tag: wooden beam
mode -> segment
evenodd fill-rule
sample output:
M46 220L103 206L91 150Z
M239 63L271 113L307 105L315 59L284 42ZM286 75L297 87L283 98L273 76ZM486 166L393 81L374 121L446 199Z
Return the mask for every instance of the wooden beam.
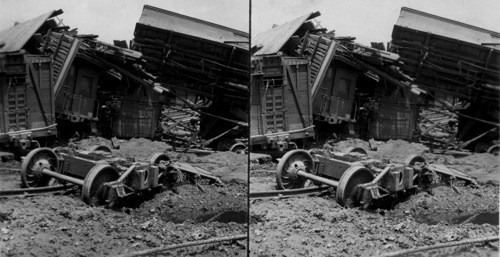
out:
M31 85L35 93L40 110L46 126L48 126L50 125L46 116L46 113L43 106L41 96L40 98L41 89L38 83L33 74L35 71L32 63L29 63L28 65L27 63L29 76L32 83L32 85Z
M288 79L290 88L292 89L292 94L294 99L295 105L299 114L300 119L303 126L304 127L306 127L305 119L304 119L302 110L301 109L301 104L298 100L297 93L298 95L298 89L294 81L291 77L291 70L289 66L285 66L286 68L286 72Z

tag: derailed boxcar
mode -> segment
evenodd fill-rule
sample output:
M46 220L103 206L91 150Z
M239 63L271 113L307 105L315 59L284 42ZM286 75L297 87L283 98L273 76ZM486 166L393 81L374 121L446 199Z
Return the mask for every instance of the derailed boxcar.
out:
M145 5L140 19L136 25L131 48L142 52L146 61L145 69L156 76L156 81L169 89L166 95L169 99L168 106L182 109L189 108L200 113L199 129L184 145L190 145L197 136L210 146L222 150L228 150L236 137L247 138L248 102L248 57L249 53L248 46L249 37L248 33L217 24L151 6ZM182 139L169 132L166 128L165 140ZM170 119L173 124L183 120Z
M53 68L50 57L45 55L34 55L39 52L36 48L40 39L39 35L58 26L52 18L62 13L62 10L54 10L27 21L8 28L0 32L0 145L15 150L22 148L32 148L31 144L35 142L34 147L38 146L36 139L40 139L57 134L53 93Z
M120 137L140 137L151 138L155 135L157 123L160 113L159 94L155 92L152 88L144 87L138 87L130 93L126 89L120 92L120 99L117 103L118 111L118 118L113 123L112 127L113 135L116 135Z
M55 113L53 97L51 57L45 56L26 54L21 51L13 53L0 53L0 104L1 108L0 117L0 143L6 146L12 146L25 148L31 146L32 139L50 136L57 134L54 113Z
M468 108L457 108L458 120L457 140L467 142L469 149L478 152L482 152L494 150L498 152L499 146L493 144L500 139L498 130L500 107L498 100L500 96L500 33L408 8L402 7L399 18L393 29L392 34L391 50L398 53L405 64L401 69L407 74L415 78L414 82L424 85L431 95L426 107L443 106L447 109L462 102L468 103ZM444 145L449 146L449 142Z
M253 57L252 62L251 107L251 113L250 144L253 151L265 150L269 147L280 151L297 148L295 141L301 139L314 138L315 134L312 122L312 103L311 90L309 80L309 66L307 58L289 57L276 56L269 56Z

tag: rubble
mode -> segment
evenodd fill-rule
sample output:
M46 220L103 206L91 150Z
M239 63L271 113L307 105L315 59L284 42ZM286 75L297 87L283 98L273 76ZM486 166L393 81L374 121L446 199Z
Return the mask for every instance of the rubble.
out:
M244 32L146 5L143 10L142 16L136 26L131 48L142 52L147 62L145 69L155 75L156 81L169 90L163 91L166 96L167 105L163 113L162 128L165 139L170 142L179 141L177 146L202 148L210 146L219 150L229 150L221 146L228 140L230 145L235 143L234 138L245 137L246 117L246 107L245 102L248 97L248 34ZM238 129L230 130L238 124Z
M367 150L369 158L387 159L391 161L400 161L409 153L418 153L434 163L443 163L447 166L463 171L476 178L480 186L474 187L457 184L458 193L451 187L443 185L434 187L431 193L421 191L400 201L391 208L372 209L367 211L343 208L337 203L333 191L328 193L289 198L280 198L251 200L250 211L250 247L251 255L263 252L270 254L289 254L300 253L314 255L356 255L365 256L380 255L400 250L443 243L449 239L466 240L498 235L498 161L494 156L487 154L475 154L462 158L430 153L429 148L419 143L412 143L402 140L390 140L386 142L379 142L377 151ZM252 163L250 173L250 191L267 191L274 190L276 186L275 170L277 165L273 163L262 164ZM338 149L368 144L358 139L336 141L332 146ZM467 255L467 249L450 248L443 250L443 254ZM477 246L474 250L485 254L496 254L497 249ZM471 216L491 214L495 218L472 221ZM494 173L497 177L496 182L491 181ZM267 240L261 240L264 234ZM325 228L318 232L318 227ZM310 243L303 244L303 239Z
M80 185L87 180L98 187L76 186L62 194L0 198L1 210L19 210L0 217L2 223L0 255L35 255L39 256L70 255L92 256L117 255L168 245L183 244L196 239L192 235L202 231L205 239L246 234L246 220L247 156L229 152L215 152L214 149L228 150L240 138L246 138L248 86L248 33L151 6L145 6L129 48L127 41L101 42L98 35L79 33L56 17L62 10L52 11L0 32L0 104L2 110L14 110L0 113L0 147L19 147L18 157L35 148L24 160L32 166L28 169L16 159L1 165L13 168L0 170L0 191L5 192L19 187L19 170L45 173L40 176L25 175L27 182L34 182L48 172L58 177L47 184L64 183ZM116 192L123 201L103 201L108 208L88 207L85 203L98 204L95 200L103 195L103 177L86 179L86 174L105 162L121 170L113 175L120 188ZM237 241L246 236L226 242L213 241L210 245L170 251L175 255L243 255L247 247ZM159 177L159 167L169 169L179 183L172 187L150 180ZM157 151L163 159L158 163L142 162ZM188 170L194 177L185 176L180 170ZM160 185L164 191L151 194ZM206 175L218 181L205 180ZM171 162L178 166L163 165Z
M84 35L54 19L62 10L50 12L0 33L2 44L1 53L20 51L21 56L28 54L50 61L52 81L39 81L39 87L53 87L39 108L32 108L33 114L43 113L40 118L45 124L42 128L13 123L14 131L30 129L34 139L44 135L56 135L55 126L57 121L59 136L63 139L70 139L77 131L80 136L96 133L106 137L129 138L133 137L164 138L173 145L185 148L216 149L221 142L235 143L234 138L245 138L246 114L245 99L248 99L248 63L248 33L146 5L136 28L135 37L129 48L123 41L116 40L115 46L98 40L98 35ZM14 57L10 54L3 54L0 70L11 67ZM193 117L188 120L171 110L180 111ZM9 131L6 140L17 142L16 136ZM18 33L19 37L6 37ZM185 26L197 27L196 31ZM13 81L10 76L6 81ZM24 143L23 147L30 147Z
M357 44L352 37L337 37L333 31L317 27L312 20L320 15L319 11L305 15L255 36L252 49L253 55L253 91L258 99L268 94L266 101L252 101L251 116L254 126L251 130L251 145L261 145L261 149L267 144L272 148L281 150L289 145L297 144L301 147L308 144L302 142L315 135L321 139L332 135L332 130L336 133L343 133L364 138L413 140L418 114L418 95L426 93L399 69L404 63L400 60L399 55L391 52ZM286 73L281 74L278 67L282 66L284 71L288 70L287 63L302 64L303 60L305 68L310 71L308 80L302 79L300 73L291 69ZM280 95L280 87L291 88L296 95L305 96L309 95L312 103L294 95ZM286 109L290 114L284 118L276 114ZM280 105L280 98L291 99L286 105ZM277 116L262 116L261 113L273 113ZM253 147L254 151L262 151L257 147ZM317 131L312 130L313 121ZM273 101L273 110L268 106ZM293 80L294 76L301 79Z
M403 7L401 16L394 28L391 42L388 47L372 42L373 48L356 43L354 37L336 37L335 32L315 25L314 19L320 16L319 12L309 13L255 36L252 48L254 88L267 88L264 93L254 90L259 99L260 93L277 95L275 91L266 91L269 86L277 87L282 79L287 86L287 78L281 78L275 69L281 65L285 68L287 60L305 60L309 62L310 77L308 81L295 82L298 91L310 88L313 109L309 111L307 102L287 96L295 101L295 105L286 106L287 110L293 109L302 120L296 126L291 114L283 120L280 116L261 116L261 113L279 112L286 107L280 107L279 102L273 104L273 111L263 106L264 102L253 101L251 117L255 125L251 133L251 145L262 145L276 142L280 145L298 143L314 134L321 139L330 137L333 131L337 134L347 134L365 139L374 138L380 140L397 139L420 140L449 153L465 154L472 149L477 152L498 151L494 141L498 139L498 87L500 76L496 61L499 50L495 48L498 33ZM437 120L428 112L439 112L447 115L448 119ZM445 28L460 30L464 35L450 35ZM315 132L308 131L310 119L314 120ZM486 106L487 112L479 113L482 105ZM269 57L274 55L278 56L274 62ZM440 24L436 28L428 24ZM253 151L261 151L257 146ZM270 125L275 123L285 126Z
M405 65L400 67L405 74L412 77L414 82L428 91L423 108L434 109L438 108L452 114L454 128L449 131L450 137L440 144L442 149L449 149L453 140L460 143L454 145L456 149L464 149L480 152L485 152L494 144L493 140L498 140L499 108L498 99L500 95L500 68L498 60L500 56L498 45L500 41L500 33L473 26L409 8L403 7L399 18L392 31L391 51L398 53ZM438 142L444 135L438 134L430 137ZM425 118L426 113L422 113L423 122L428 122ZM429 134L424 130L423 136L428 138Z
M320 27L315 20L320 12L309 13L253 37L252 78L260 82L252 84L251 106L251 137L257 143L251 151L259 152L274 147L285 155L276 163L251 162L250 175L251 188L250 250L253 255L315 255L378 256L453 241L480 241L482 236L498 241L498 179L492 179L498 172L498 158L490 154L479 154L472 151L498 153L498 89L500 74L498 64L498 33L403 7L389 44L372 43L371 47L358 44L353 37L336 37L335 31ZM346 164L356 159L345 152L337 153L333 162L331 150L342 151L360 146L367 150L369 160L380 159L382 163L403 163L409 154L421 156L436 173L456 172L456 176L474 177L476 184L435 178L436 185L416 191L415 196L403 189L405 194L366 210L341 208L350 201L338 201L349 184L355 191L354 197L367 197L358 203L365 209L366 203L382 195L376 192L363 194L360 188L381 187L385 182L371 184L365 176L358 176L356 182L341 184ZM495 242L495 247L451 248L429 254L460 255L476 254L483 255L498 254ZM297 66L308 63L309 78L298 82L291 74L299 78L303 74L287 71L290 60ZM312 149L304 141L310 134L296 133L306 128L307 122L313 122L316 145L325 149ZM293 190L280 191L275 189L292 188L298 185L310 190L307 195L298 195L294 198L282 197ZM313 103L280 92L306 90ZM319 184L333 187L319 194L310 194ZM293 143L306 150L283 151L282 147ZM295 103L280 109L280 99ZM366 162L360 161L352 170L360 171ZM376 177L384 181L381 175L389 168L378 170ZM399 185L405 185L404 175L399 177ZM277 117L284 108L287 115ZM413 157L414 164L423 162ZM292 129L289 124L299 124ZM319 232L318 227L328 228Z

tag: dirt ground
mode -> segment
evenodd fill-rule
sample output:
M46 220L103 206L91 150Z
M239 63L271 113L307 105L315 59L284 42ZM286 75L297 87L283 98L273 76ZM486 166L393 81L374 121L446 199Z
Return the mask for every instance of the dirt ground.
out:
M166 151L171 159L205 169L220 177L226 186L202 183L201 190L193 184L184 184L177 187L177 192L170 190L163 191L144 201L132 198L130 206L111 209L100 207L90 207L81 200L79 189L60 194L48 194L41 196L29 196L0 198L0 256L114 256L162 246L215 238L233 236L247 233L247 156L228 152L219 152L204 156ZM246 240L239 240L179 249L152 256L246 256ZM163 152L172 148L163 142L152 142L146 139L133 139L120 141L120 149L112 149L113 155L131 157L137 160L145 159L155 152ZM20 179L16 169L20 168L20 162L11 161L7 163L0 163L0 190L5 189L20 188ZM100 138L90 138L76 143L79 147L86 149L93 144L103 144L111 146L111 141Z
M448 155L431 154L425 146L400 140L376 143L377 151L367 151L370 157L395 161L401 161L410 153L423 155L429 163L443 164L464 172L476 178L480 184L478 188L456 184L457 193L453 188L443 185L432 188L431 193L421 191L395 204L393 208L378 208L366 210L354 209L345 209L335 202L335 191L307 196L288 198L255 199L250 201L250 248L251 256L375 256L401 250L437 244L498 235L499 185L500 174L498 157L486 154L475 154L465 157L459 158ZM491 243L460 246L422 252L411 256L498 256L498 241ZM276 163L252 163L250 174L250 191L265 191L274 190L276 186L275 175ZM352 146L362 146L368 150L368 142L356 139L349 139L324 147L340 151Z

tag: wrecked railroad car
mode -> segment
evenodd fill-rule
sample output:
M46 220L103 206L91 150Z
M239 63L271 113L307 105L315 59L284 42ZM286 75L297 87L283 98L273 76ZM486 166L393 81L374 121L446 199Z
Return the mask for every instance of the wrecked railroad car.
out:
M394 67L401 65L398 55L384 50L357 44L352 37L336 37L334 31L326 32L324 30L313 33L309 32L304 35L298 53L307 56L311 64L311 72L316 71L317 75L312 86L314 120L320 137L325 131L327 138L332 131L336 133L346 133L365 139L374 138L383 140L392 139L398 139L413 140L419 106L418 99L411 90L410 86L399 80L401 75Z
M315 137L315 133L312 116L311 73L307 57L294 55L295 48L294 44L300 41L298 34L315 28L310 19L319 16L319 12L307 14L257 35L253 38L252 55L251 61L252 65L251 76L252 80L250 98L251 111L250 115L251 123L249 144L253 151L274 152L282 152L300 147Z
M53 90L51 76L51 58L47 56L42 56L27 54L21 52L14 53L0 53L0 87L0 104L2 108L0 115L0 143L10 146L25 148L31 148L32 139L43 138L56 135L57 133L55 119L55 115L53 96ZM34 147L40 146L35 143Z
M463 143L459 148L463 147L483 153L493 146L495 141L499 140L498 128L499 124L500 70L500 33L488 30L416 10L403 7L392 32L391 51L399 54L405 65L401 67L402 71L429 92L426 102L425 109L442 109L441 113L450 112L458 114L458 133L449 130L454 124L444 124L451 137L441 142L441 147L450 147L456 133L456 140ZM436 141L434 137L424 134L425 139Z
M249 37L248 33L240 31L220 25L151 6L145 5L141 17L135 26L134 37L130 48L142 52L146 61L145 70L156 77L157 82L169 89L163 93L168 105L180 109L190 109L200 114L199 121L200 132L191 132L184 126L179 126L188 134L193 136L188 137L185 145L191 144L194 137L199 137L204 141L203 146L209 146L223 150L228 150L236 137L246 138L248 122L248 60L249 55L248 51ZM179 125L186 122L177 119L173 124L179 121ZM172 135L176 141L182 138ZM198 118L192 117L194 122Z
M21 139L22 144L30 143L29 139L34 137L59 136L66 139L72 137L75 131L87 133L100 133L105 136L132 137L154 137L156 130L156 125L159 114L159 94L153 90L153 82L143 80L150 77L141 70L141 53L95 40L96 35L78 35L76 30L72 30L51 18L61 14L62 9L45 14L6 30L0 33L1 43L1 65L0 72L2 87L2 115L2 120L6 120L2 129L2 142L19 142L12 137ZM7 100L6 96L16 100Z
M245 137L247 123L248 75L248 34L222 26L145 5L144 14L137 26L135 41L130 42L135 49L144 50L146 54L126 48L126 43L119 41L112 45L96 40L97 35L81 35L63 24L49 19L62 13L62 10L50 12L6 31L11 34L16 31L17 35L13 40L2 34L1 46L5 49L21 48L24 42L27 52L48 58L51 85L50 114L52 133L67 138L82 134L73 132L98 133L107 137L155 137L161 129L161 120L168 112L162 113L164 103L174 108L188 110L191 116L187 121L191 129L189 137L178 137L185 146L191 147L194 140L203 138L203 146L232 145L235 137ZM148 51L150 45L139 45L151 39L155 42L165 35L169 37L163 46L169 54L157 56ZM59 131L54 131L57 120ZM155 67L158 59L161 66ZM177 135L184 133L177 130Z
M250 144L255 151L265 150L269 147L281 151L298 148L295 141L306 140L310 137L314 137L314 127L312 123L312 100L309 79L309 66L306 58L274 56L252 57L252 71L251 112L252 121L250 128Z
M53 70L52 59L46 55L39 55L36 48L41 40L41 35L51 29L56 28L57 24L53 18L62 13L62 10L54 10L0 32L0 120L1 124L0 131L0 145L14 151L20 149L39 147L39 141L57 135L53 89Z
M422 93L418 86L407 83L402 79L402 75L395 67L401 64L398 55L387 51L356 44L353 37L336 37L334 31L328 31L324 28L317 28L311 20L319 15L318 11L300 17L256 36L253 42L251 112L251 145L258 141L261 149L263 142L272 143L273 132L265 129L292 118L295 112L300 113L302 118L301 130L292 130L282 125L280 135L284 136L279 140L303 139L316 136L322 139L334 137L339 133L345 133L363 138L390 139L413 139L419 107L419 101L415 94ZM269 89L286 70L285 60L300 60L304 60L303 64L309 72L309 81L303 80L292 87L301 90L308 88L308 95L312 101L298 102L282 110L283 118L276 112L275 104L270 97L264 98L263 92L271 92ZM283 100L284 106L293 102L294 97ZM309 122L306 127L305 119Z
M115 46L95 40L96 35L76 35L57 33L49 33L44 49L54 57L54 63L61 63L61 72L66 78L55 86L56 102L56 112L60 125L68 128L68 132L78 130L88 133L99 133L107 137L115 136L124 138L137 137L151 138L155 136L157 119L159 115L159 94L153 90L153 85L142 80L136 68L141 62L141 53L125 48ZM66 48L60 46L67 42Z

